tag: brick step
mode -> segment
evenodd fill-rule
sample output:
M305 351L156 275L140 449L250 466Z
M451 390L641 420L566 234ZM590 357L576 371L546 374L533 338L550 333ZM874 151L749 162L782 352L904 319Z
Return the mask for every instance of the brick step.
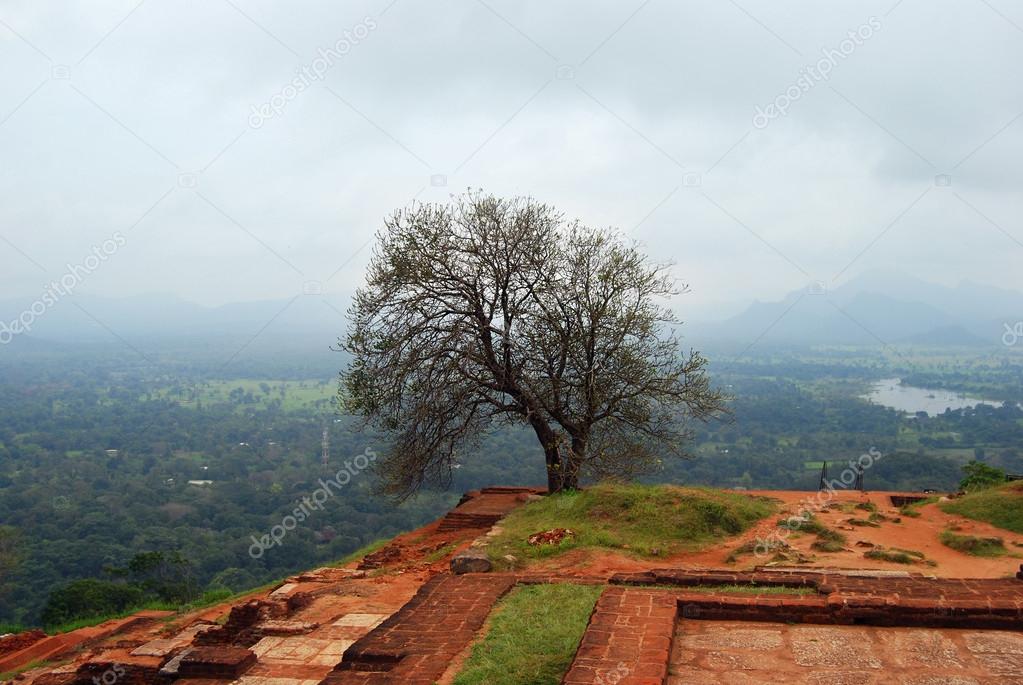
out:
M349 671L334 671L329 674L319 685L391 685L392 679L387 673L380 673Z
M438 527L438 531L444 532L468 529L478 529L489 528L496 524L503 516L502 514L486 514L478 513L474 514L451 511L441 521Z
M363 651L338 665L335 670L342 671L353 671L363 673L382 673L391 671L402 660L402 654L395 652L382 653L369 651Z
M473 639L485 621L493 606L516 582L513 576L495 575L455 576L440 574L427 581L401 609L354 643L345 651L341 662L319 685L429 685L441 677L452 661Z
M491 486L480 489L480 494L542 494L546 493L546 488L530 487L506 486Z

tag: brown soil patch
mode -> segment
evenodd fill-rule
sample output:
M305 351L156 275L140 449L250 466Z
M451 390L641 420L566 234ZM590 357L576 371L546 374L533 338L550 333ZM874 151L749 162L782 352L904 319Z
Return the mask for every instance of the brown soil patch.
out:
M528 570L539 573L556 573L567 576L590 576L607 577L618 572L633 572L654 567L690 568L729 567L739 570L769 564L770 556L743 555L733 564L727 563L730 552L746 543L781 537L810 561L799 565L812 567L835 567L859 569L911 570L940 577L959 578L999 578L1013 576L1023 560L1017 557L983 558L970 556L944 546L939 539L940 533L950 526L958 526L960 534L1003 538L1011 554L1017 552L1023 557L1023 548L1013 544L1023 542L1023 536L982 523L943 513L935 503L919 507L920 516L916 518L903 516L891 504L891 493L842 491L819 501L843 506L849 510L821 508L815 514L823 524L844 534L848 539L845 551L830 553L811 549L816 537L810 534L794 535L777 525L778 520L797 513L800 509L818 502L817 493L793 491L750 491L751 495L770 497L782 501L780 514L765 519L743 534L700 550L683 552L673 555L640 558L624 553L604 550L578 549L532 563ZM865 558L864 553L873 546L920 551L937 565L907 565ZM871 512L852 508L858 503L873 503L878 512L889 519L902 518L898 524L891 520L879 521L879 527L850 526L846 521L851 518L867 519ZM794 564L790 561L779 564L787 566Z

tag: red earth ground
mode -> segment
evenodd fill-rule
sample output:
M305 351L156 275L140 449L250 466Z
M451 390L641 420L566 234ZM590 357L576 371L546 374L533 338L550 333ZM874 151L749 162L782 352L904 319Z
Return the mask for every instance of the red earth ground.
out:
M308 593L312 600L287 617L288 631L303 625L301 636L265 641L252 647L261 657L245 678L297 678L310 685L320 681L340 659L337 644L350 644L403 606L427 580L447 570L450 557L482 537L492 521L528 499L528 492L495 489L465 503L455 514L394 539L379 553L371 555L379 564L354 562L341 569L325 568L290 578L283 584L196 612L168 617L146 616L107 632L93 627L65 635L66 648L50 656L55 662L24 672L15 678L19 684L60 685L84 662L116 662L153 667L162 657L133 654L148 645L191 640L194 630L224 622L233 609L255 599L279 599ZM833 553L811 551L812 535L788 535L788 543L805 557L800 566L909 571L941 577L978 578L1010 578L1019 567L1023 536L943 513L934 503L919 508L921 516L882 521L878 528L849 526L848 518L867 518L868 512L852 508L859 503L870 502L888 519L900 518L889 493L838 492L822 502L833 508L819 507L815 492L759 491L747 494L778 499L780 512L741 535L699 550L669 556L640 558L603 550L574 550L529 566L527 573L606 579L613 574L662 567L748 569L769 563L769 558L748 554L729 564L728 555L743 544L787 533L776 525L779 518L795 514L809 505L823 524L842 531L849 539L845 550ZM943 546L937 536L951 526L963 534L1004 538L1010 556L989 559L972 557ZM918 551L934 564L908 565L867 559L859 542ZM288 651L283 646L294 643L299 646Z
M944 513L935 503L918 507L919 517L900 516L898 509L891 504L891 496L910 493L836 491L829 497L818 499L817 493L789 491L750 491L748 495L769 497L781 501L779 515L767 518L743 534L701 550L657 557L638 558L626 554L600 550L576 550L536 563L530 570L555 572L571 576L607 576L617 572L630 572L656 567L690 568L723 567L744 570L770 563L770 557L751 554L739 557L734 563L727 562L731 552L745 543L781 538L808 558L801 566L865 569L909 570L939 577L980 578L1012 577L1018 569L1023 555L1023 536L983 523ZM816 552L810 548L815 538L811 535L795 535L778 525L778 520L810 509L821 522L847 536L848 542L844 551L832 553ZM968 555L947 547L940 542L939 534L953 526L958 534L1002 538L1010 554L1004 557L982 558ZM865 558L864 553L871 548L855 544L860 541L889 548L901 548L923 553L935 565L921 564L908 565ZM865 519L870 514L862 510L843 511L822 506L831 503L850 509L857 503L873 503L879 513L891 519L900 518L900 522L882 521L877 528L852 526L845 522L850 518Z

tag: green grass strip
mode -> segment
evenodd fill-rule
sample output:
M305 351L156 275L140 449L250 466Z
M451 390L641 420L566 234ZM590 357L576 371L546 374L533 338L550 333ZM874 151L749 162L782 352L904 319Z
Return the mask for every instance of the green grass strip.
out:
M521 586L507 595L496 607L490 622L490 628L483 640L476 644L462 670L454 681L454 685L558 685L570 666L595 604L604 587L564 584Z

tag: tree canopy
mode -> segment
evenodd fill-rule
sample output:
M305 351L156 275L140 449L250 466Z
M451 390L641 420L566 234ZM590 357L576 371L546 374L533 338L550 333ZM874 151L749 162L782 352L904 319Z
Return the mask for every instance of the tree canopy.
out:
M667 301L685 290L670 274L670 264L656 263L613 230L596 229L566 219L554 208L529 198L505 199L475 191L445 204L416 204L393 213L379 233L365 284L357 293L350 312L351 326L344 346L354 359L343 374L340 396L346 407L395 438L379 465L389 492L403 498L413 493L427 481L448 479L461 454L495 423L526 423L543 447L550 491L577 488L581 474L629 476L645 470L662 454L684 456L692 419L704 421L724 411L724 397L710 385L704 356L695 351L684 352L675 333L678 323Z

